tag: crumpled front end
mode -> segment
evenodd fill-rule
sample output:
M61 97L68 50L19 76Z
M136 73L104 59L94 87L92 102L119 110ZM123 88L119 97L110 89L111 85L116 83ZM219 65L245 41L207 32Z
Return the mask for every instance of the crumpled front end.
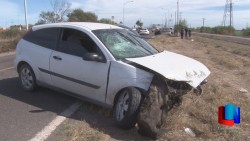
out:
M143 68L148 71L154 74L150 87L142 102L138 115L137 122L139 129L139 133L146 136L150 137L154 139L158 139L164 132L162 125L165 123L167 114L174 106L179 106L182 100L182 96L186 94L194 88L194 92L197 94L202 94L201 85L206 82L206 78L209 76L210 72L206 66L199 62L195 60L182 55L166 51L163 52L158 54L145 57L137 58L128 58L128 60L138 65L138 67Z
M208 68L206 66L199 62L191 58L182 55L167 51L163 52L149 56L137 58L127 58L127 61L128 60L135 63L147 68L163 76L168 79L176 81L183 81L187 83L194 88L196 88L209 76L210 72Z

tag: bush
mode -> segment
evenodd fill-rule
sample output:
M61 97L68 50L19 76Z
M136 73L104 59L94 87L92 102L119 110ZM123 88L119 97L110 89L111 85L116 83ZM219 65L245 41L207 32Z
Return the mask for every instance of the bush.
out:
M0 31L0 39L5 39L16 38L22 36L24 33L24 31L22 31L15 29L10 29L8 30Z
M200 32L211 33L212 33L212 28L210 27L201 27L200 30Z
M212 27L202 27L200 28L200 32L210 33L215 34L232 35L234 35L235 31L236 30L232 27L228 26L218 26L214 27L210 28Z
M243 36L250 36L250 27L249 27L245 29L243 29Z

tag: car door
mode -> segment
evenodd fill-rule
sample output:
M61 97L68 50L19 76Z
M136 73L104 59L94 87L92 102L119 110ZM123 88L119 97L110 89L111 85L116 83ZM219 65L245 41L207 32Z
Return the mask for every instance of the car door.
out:
M49 60L52 53L56 46L56 43L58 39L60 29L56 27L47 27L49 28L44 28L33 31L32 30L27 33L23 38L25 41L23 45L23 49L22 53L26 55L25 56L24 59L30 64L36 76L37 81L51 85L51 79L49 74L41 70L49 70Z
M106 60L104 56L96 44L87 34L82 31L74 29L66 28L62 28L61 32L61 36L59 39L57 49L52 54L50 60L50 72L53 85L62 89L78 94L82 96L102 102L105 102L106 89L107 85L108 73L110 63ZM102 61L88 61L83 59L83 56L90 53L94 53L103 58Z

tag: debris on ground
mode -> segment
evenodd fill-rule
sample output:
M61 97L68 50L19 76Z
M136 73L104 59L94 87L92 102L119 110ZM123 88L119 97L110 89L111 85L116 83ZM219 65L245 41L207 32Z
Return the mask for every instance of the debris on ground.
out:
M195 133L189 128L185 128L184 126L184 131L189 135L192 137L196 137Z
M138 116L137 123L139 128L138 132L142 135L149 137L153 139L157 139L161 137L164 133L165 129L162 128L163 123L165 123L167 114L170 109L174 106L179 106L181 102L181 96L185 94L192 89L190 86L185 83L170 81L168 81L162 77L158 75L155 75L153 79L150 87L148 92L143 100Z
M243 93L248 93L248 91L246 89L242 88L240 88L239 91Z

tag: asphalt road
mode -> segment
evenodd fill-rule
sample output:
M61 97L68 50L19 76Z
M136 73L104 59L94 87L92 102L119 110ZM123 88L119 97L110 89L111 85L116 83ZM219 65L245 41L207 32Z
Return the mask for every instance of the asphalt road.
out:
M12 63L14 58L14 54L8 55L0 55L0 141L26 141L32 138L46 126L52 120L59 114L69 107L71 104L75 103L76 99L66 95L44 88L40 88L36 91L31 93L23 91L19 84L17 75L16 71L13 67Z

